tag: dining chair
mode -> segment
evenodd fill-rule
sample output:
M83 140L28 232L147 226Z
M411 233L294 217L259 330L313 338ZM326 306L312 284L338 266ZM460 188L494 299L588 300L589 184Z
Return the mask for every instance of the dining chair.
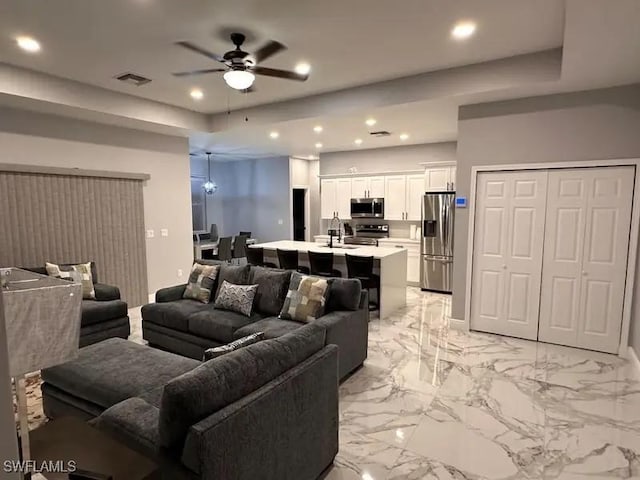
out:
M232 258L240 263L240 259L246 258L246 242L248 237L243 235L239 235L235 237L233 244Z
M217 254L213 256L213 259L228 262L232 260L232 237L221 237L219 241L217 249Z

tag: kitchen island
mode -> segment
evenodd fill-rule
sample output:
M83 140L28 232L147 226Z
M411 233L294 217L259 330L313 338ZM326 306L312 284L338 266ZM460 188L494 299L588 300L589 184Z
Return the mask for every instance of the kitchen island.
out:
M334 256L334 268L342 273L343 278L347 278L347 271L345 255L374 256L374 273L380 275L380 287L379 298L381 319L386 318L399 309L406 305L407 268L407 249L386 247L335 244L333 248L319 243L283 240L254 245L264 249L265 261L272 262L278 265L277 254L277 249L290 250L298 250L299 264L303 266L309 266L308 251L323 252L332 252Z

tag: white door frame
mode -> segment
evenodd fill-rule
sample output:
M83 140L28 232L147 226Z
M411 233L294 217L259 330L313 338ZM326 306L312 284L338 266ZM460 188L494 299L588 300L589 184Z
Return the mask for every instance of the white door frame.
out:
M630 159L592 160L527 164L512 164L473 166L471 172L471 183L469 213L469 223L467 257L467 266L465 292L465 315L464 326L465 330L470 330L471 308L471 283L473 271L473 258L475 234L475 214L477 177L479 173L521 170L540 170L618 166L635 166L635 177L628 258L626 272L621 333L618 354L625 358L628 354L628 342L630 330L637 255L640 224L640 158Z

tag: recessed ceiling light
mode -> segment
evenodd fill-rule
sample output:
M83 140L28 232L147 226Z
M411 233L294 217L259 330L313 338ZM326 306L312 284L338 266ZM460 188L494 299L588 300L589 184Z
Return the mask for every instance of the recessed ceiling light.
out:
M320 149L323 147L323 144L319 142L315 144L315 148Z
M202 90L195 88L190 91L190 95L193 99L198 100L202 99L204 95Z
M320 125L318 125L313 128L314 132L319 133L321 133L323 131L323 127Z
M35 39L31 37L27 36L20 36L16 38L17 45L22 49L28 52L33 53L39 52L41 50L41 46L39 42Z
M367 126L373 126L378 122L373 118L368 118L365 122Z
M403 141L408 139L409 137L410 136L406 133L402 133L401 135L400 133L399 139Z
M354 143L357 145L361 145L363 142L363 140L359 138L355 139Z
M462 21L455 24L451 32L452 37L456 39L464 39L468 38L474 34L476 29L476 23L469 21Z
M279 132L275 131L271 131L269 135L271 137L269 138L275 139L279 138Z
M301 62L296 65L294 69L296 73L303 75L306 75L310 73L311 67L308 63L304 62Z

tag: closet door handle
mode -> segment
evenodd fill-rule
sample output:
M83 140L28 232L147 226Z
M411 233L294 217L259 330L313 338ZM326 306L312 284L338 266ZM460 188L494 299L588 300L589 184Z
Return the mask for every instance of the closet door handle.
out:
M582 271L582 276L586 276L589 274L585 271Z
M505 264L503 264L502 267L503 270L506 270L507 269L507 265Z

